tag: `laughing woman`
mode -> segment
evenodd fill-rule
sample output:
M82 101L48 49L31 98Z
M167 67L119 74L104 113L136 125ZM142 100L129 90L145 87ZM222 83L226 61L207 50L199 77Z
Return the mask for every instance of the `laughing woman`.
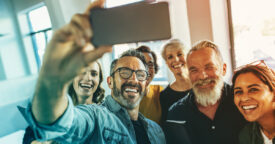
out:
M101 84L103 80L103 75L101 67L102 66L98 63L100 62L95 62L93 63L92 63L87 67L83 73L74 78L73 83L70 85L69 90L69 94L72 98L74 105L85 104L90 104L94 103L98 104L101 103L104 97L104 93L105 91L101 86Z
M101 86L102 80L103 82L103 75L100 63L96 61L96 62L91 63L88 67L83 70L84 72L75 77L72 83L69 87L69 88L68 92L71 97L73 101L74 105L85 104L91 104L96 103L94 104L99 104L103 101L104 97L104 93L105 91ZM23 144L56 144L58 143L54 141L50 141L42 142L36 141L34 134L31 128L32 127L27 127L24 136L23 140Z
M275 144L275 72L264 63L264 61L259 61L252 64L247 65L236 71L233 77L234 97L234 101L239 110L247 121L251 122L241 131L239 139L240 144Z
M170 69L173 74L175 78L175 81L171 83L161 92L160 96L160 100L162 111L161 125L163 125L164 124L166 120L169 107L174 103L185 96L191 88L191 83L188 76L188 70L186 60L186 48L181 41L177 40L178 39L174 39L170 41L164 46L162 53L162 56L166 63L168 68Z

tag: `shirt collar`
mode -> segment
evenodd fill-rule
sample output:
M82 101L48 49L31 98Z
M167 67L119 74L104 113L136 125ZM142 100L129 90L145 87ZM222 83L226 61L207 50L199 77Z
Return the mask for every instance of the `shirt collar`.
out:
M105 105L108 109L109 110L114 113L116 113L120 111L122 109L123 109L120 104L116 101L115 101L111 95L108 95L105 99L104 103L102 104Z
M108 110L114 113L118 113L120 111L124 111L128 114L126 109L121 106L117 101L115 101L111 95L108 95L105 99L104 103L101 105L105 105L103 106L107 107ZM138 117L138 119L140 119L147 130L148 124L145 117L139 112Z

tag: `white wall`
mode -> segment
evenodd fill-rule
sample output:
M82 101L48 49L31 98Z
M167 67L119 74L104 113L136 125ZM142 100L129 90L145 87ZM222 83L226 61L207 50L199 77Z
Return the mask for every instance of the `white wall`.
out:
M230 83L231 81L232 71L231 54L231 50L229 32L228 18L227 7L227 1L225 0L187 0L188 17L190 29L190 38L193 45L196 41L207 39L210 40L219 45L221 52L225 62L227 65L227 73L224 79L226 81Z

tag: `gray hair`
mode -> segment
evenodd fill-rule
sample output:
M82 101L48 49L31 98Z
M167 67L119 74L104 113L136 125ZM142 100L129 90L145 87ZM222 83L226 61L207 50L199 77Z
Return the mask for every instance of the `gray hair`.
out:
M127 56L132 56L137 58L141 60L145 67L146 71L148 71L148 66L146 62L145 57L142 52L139 51L135 49L130 49L122 53L120 57L119 58L112 61L110 71L110 76L115 70L115 68L118 61L120 59Z
M206 47L213 49L217 55L221 63L223 63L223 59L220 51L218 46L214 43L212 41L206 40L202 40L204 41L199 41L193 45L193 46L189 51L187 55L187 59L188 57L191 53L191 52L199 50L203 48L207 48Z

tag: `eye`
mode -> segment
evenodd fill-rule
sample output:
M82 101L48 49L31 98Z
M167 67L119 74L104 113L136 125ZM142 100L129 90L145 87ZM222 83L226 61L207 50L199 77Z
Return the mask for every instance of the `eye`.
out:
M190 68L189 71L191 73L195 73L199 71L195 68Z
M170 55L166 58L168 59L172 59L173 57L174 56Z
M242 90L235 90L234 93L235 96L241 95L243 92Z
M250 87L249 92L253 93L254 92L258 92L260 90L256 88L251 88Z
M180 56L178 57L182 56L182 53L178 53L177 56Z
M91 71L91 76L94 77L98 76L98 73L93 71L92 73Z
M214 66L212 65L206 65L206 70L210 70L214 69Z

